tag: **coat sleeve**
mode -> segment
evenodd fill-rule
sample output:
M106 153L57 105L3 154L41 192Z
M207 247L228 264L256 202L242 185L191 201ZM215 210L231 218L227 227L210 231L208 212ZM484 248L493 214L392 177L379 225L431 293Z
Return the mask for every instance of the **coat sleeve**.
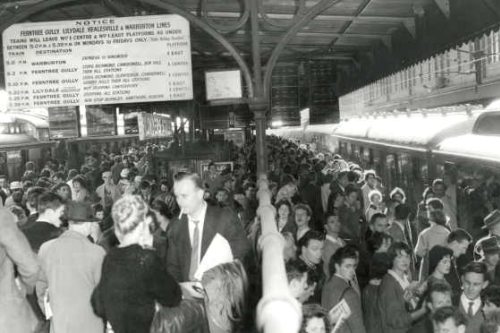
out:
M105 311L103 302L102 293L103 291L101 286L102 278L104 275L102 274L103 270L107 267L106 262L106 261L108 257L104 257L103 263L102 263L100 271L101 273L101 277L98 284L97 285L94 289L91 298L91 303L94 313L98 316L106 320Z
M237 215L232 211L228 209L224 209L224 212L226 220L226 224L224 234L223 236L226 238L230 245L235 259L239 259L245 262L250 249L250 243L247 237L246 233L238 219Z
M425 256L428 249L427 240L424 234L421 233L418 238L417 243L415 249L415 254L420 257L422 258Z
M365 333L366 331L364 324L363 317L363 313L361 305L361 301L359 296L351 287L345 294L344 298L351 310L351 314L346 323L348 325L351 332L361 333Z
M182 294L179 284L175 280L167 271L164 265L154 251L150 253L148 260L148 271L146 285L148 289L148 293L157 301L162 305L171 307L179 304L181 300Z
M40 266L25 236L18 228L15 221L15 218L12 213L5 209L0 209L0 244L5 250L8 256L16 266L19 274L20 280L27 288L30 294L37 280L40 269Z
M321 300L321 306L327 310L328 312L335 305L338 300L336 298L337 293L335 293L332 289L331 283L327 282L324 286L322 291Z
M170 229L167 233L167 254L166 259L168 272L172 275L177 282L184 282L182 275L182 268L179 256L180 254L180 249L177 237L178 231L177 225L172 225ZM178 224L179 221L175 221L174 223Z
M410 313L406 310L406 306L403 297L400 293L395 281L387 280L385 277L379 288L379 309L384 326L395 329L410 329L412 320Z
M48 292L48 282L47 277L43 269L42 269L39 274L38 280L36 283L36 294L39 306L41 310L45 313L45 304L44 302L46 293Z

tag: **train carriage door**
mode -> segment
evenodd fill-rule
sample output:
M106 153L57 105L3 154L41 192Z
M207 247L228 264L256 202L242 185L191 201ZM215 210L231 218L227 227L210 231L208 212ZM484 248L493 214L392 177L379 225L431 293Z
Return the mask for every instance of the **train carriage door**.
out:
M375 170L377 175L381 177L384 181L385 176L384 175L384 170L382 160L382 154L380 150L376 149L370 149L371 161L371 168Z
M397 155L395 154L387 154L385 158L386 178L386 183L387 183L386 187L389 193L394 187L399 186L398 183L397 160Z
M1 152L0 155L0 176L6 177L8 178L7 158L6 152Z
M372 169L373 167L373 153L372 149L368 148L369 147L364 147L362 155L363 164L363 168L368 169Z
M401 153L398 157L398 169L400 173L400 187L402 187L406 194L407 198L407 204L414 210L418 202L419 192L418 185L419 181L414 178L413 165L413 160L410 154L406 153Z
M15 180L20 180L22 175L21 173L22 169L23 160L22 158L22 154L20 150L16 150L12 151L7 151L7 166L9 178L10 181Z

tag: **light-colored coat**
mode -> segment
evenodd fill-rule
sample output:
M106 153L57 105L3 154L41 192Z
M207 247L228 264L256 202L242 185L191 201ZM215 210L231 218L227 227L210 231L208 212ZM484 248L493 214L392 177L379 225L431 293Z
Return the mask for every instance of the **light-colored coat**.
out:
M58 238L44 243L39 252L39 258L42 265L42 273L36 285L37 294L40 306L44 309L43 299L48 288L49 303L53 314L51 321L51 333L65 332L80 333L102 333L104 329L103 321L94 314L90 301L93 290L100 281L102 262L106 252L100 247L92 243L83 235L69 229Z
M25 290L32 291L36 281L40 268L35 256L26 238L16 225L15 218L10 212L5 209L0 209L0 332L19 333L28 333L33 332L38 323L37 319L26 299ZM14 272L14 264L19 274L18 281L21 283L16 283Z
M109 192L110 192L110 196L114 204L121 196L121 194L117 186L113 184L107 185L103 184L98 187L97 188L95 192L100 199L100 203L101 203L103 207L106 207L105 202L105 188L106 186Z

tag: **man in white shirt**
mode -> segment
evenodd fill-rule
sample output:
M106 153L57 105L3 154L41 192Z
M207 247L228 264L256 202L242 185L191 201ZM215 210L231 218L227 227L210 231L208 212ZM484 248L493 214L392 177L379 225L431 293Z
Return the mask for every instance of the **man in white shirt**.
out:
M168 237L167 268L178 282L192 281L197 268L214 237L219 234L228 241L234 258L244 261L250 247L246 234L235 213L229 209L208 205L204 199L204 189L202 181L199 175L195 173L184 172L176 175L174 182L174 191L181 213L177 219L172 222Z
M480 327L484 320L484 315L482 310L481 291L488 286L488 281L486 277L487 272L487 268L485 264L481 262L472 262L464 267L462 277L462 285L463 291L460 297L458 309L467 319L466 333L475 333L480 332Z

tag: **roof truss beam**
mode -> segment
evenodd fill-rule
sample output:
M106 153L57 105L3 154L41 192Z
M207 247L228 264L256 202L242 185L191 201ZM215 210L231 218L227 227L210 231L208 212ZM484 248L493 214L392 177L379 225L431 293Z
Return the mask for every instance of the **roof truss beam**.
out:
M335 15L318 15L313 22L317 23L321 21L340 21L356 23L378 23L385 24L389 23L398 24L402 24L414 39L416 36L416 28L415 17L411 16L394 17L392 16L357 16ZM238 19L242 14L238 12L220 12L211 11L206 13L209 17L224 18L233 18ZM289 14L267 13L268 18L276 20L292 20L294 16L293 14ZM197 14L194 10L192 13Z
M434 0L437 6L446 18L449 19L450 17L450 4L449 0Z

